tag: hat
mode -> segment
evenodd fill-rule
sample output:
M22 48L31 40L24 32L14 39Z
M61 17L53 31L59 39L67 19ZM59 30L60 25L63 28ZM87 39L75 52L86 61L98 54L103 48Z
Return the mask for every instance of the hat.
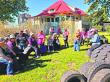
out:
M9 38L10 37L4 37L4 39L6 42Z
M16 37L15 36L14 34L13 34L11 34L9 38L11 39Z
M5 41L4 38L0 37L0 42L4 42Z
M31 32L30 35L31 36L35 34Z

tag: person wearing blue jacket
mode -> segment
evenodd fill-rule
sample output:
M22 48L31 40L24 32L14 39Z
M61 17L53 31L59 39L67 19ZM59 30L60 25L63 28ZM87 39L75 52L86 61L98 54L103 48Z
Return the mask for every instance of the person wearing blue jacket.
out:
M100 40L100 36L98 35L98 31L96 30L94 30L93 35L90 40L91 46L91 47L88 51L88 55L91 56L91 52L95 49L99 47L101 44Z

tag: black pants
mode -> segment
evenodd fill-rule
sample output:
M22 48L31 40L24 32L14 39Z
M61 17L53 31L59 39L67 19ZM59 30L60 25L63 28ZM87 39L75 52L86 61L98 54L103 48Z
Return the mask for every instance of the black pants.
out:
M69 47L68 40L68 36L66 36L66 40L65 38L64 43L65 47Z

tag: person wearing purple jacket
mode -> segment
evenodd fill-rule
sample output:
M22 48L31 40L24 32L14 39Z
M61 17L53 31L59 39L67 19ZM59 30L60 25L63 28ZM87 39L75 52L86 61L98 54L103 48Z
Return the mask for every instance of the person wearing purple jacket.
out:
M26 49L25 49L23 53L29 55L32 51L35 51L35 57L38 58L39 58L38 49L37 41L35 36L34 33L30 33L30 37L28 39L28 45ZM27 54L27 53L28 53L29 54Z
M11 53L16 56L16 54L13 49L14 49L16 45L15 41L15 37L14 34L11 34L9 37L9 38L6 43L10 51L10 53Z
M18 63L21 64L24 62L25 62L25 55L22 53L23 51L19 49L16 45L16 41L14 33L13 35L12 33L9 37L9 38L6 43L6 44L8 48L8 52L10 53L10 57L15 60L13 61L16 62L17 65ZM18 56L18 60L17 58Z
M80 31L80 45L84 45L84 44L85 34L84 36L85 32L86 31L81 30L83 31Z

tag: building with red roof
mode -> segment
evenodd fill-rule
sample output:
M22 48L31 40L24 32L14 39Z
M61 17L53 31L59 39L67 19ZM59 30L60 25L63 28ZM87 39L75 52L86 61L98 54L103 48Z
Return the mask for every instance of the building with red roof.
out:
M85 20L86 15L87 17L87 13L86 13L82 10L78 8L70 6L65 2L63 1L65 0L58 0L57 2L51 5L51 6L44 10L39 14L33 17L34 19L34 27L39 28L39 29L45 31L43 32L47 33L49 32L49 28L52 27L56 30L54 31L57 31L58 27L64 28L65 30L65 28L69 29L71 33L77 29L83 30L82 29L82 28L88 25L89 25Z

